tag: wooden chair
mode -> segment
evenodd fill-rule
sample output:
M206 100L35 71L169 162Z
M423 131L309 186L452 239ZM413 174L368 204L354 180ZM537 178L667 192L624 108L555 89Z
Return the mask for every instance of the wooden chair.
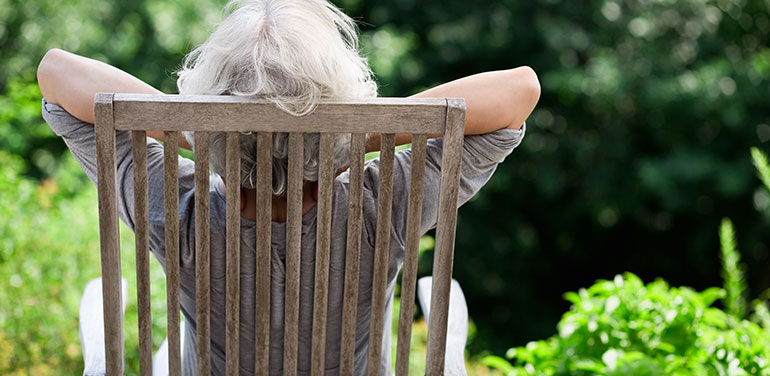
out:
M461 304L453 327L464 328L460 350L446 350L452 268L465 109L463 99L425 99L379 98L360 101L323 102L310 116L294 117L265 101L228 96L199 96L112 94L99 93L95 100L95 116L103 306L105 370L108 375L124 374L123 311L125 297L122 293L115 168L115 130L133 131L135 221L140 369L143 376L152 373L148 235L146 130L165 131L165 198L168 334L168 357L170 374L180 375L179 282L177 141L178 131L195 131L196 160L208 161L210 131L226 131L226 222L239 224L240 164L239 132L257 132L258 142L256 191L259 209L257 221L257 305L270 307L271 140L272 132L289 132L288 208L287 219L284 373L296 374L297 322L299 307L299 255L301 232L303 132L321 132L314 302L327 302L330 244L333 133L351 133L351 160L348 234L361 233L361 220L365 133L381 133L382 142L371 317L368 365L368 375L378 375L385 313L395 133L413 134L411 176L397 349L396 374L408 375L408 360L416 286L417 261L427 134L443 134L444 141L439 210L432 281L420 282L420 294L429 324L427 359L427 375L442 375L447 360L459 363L467 331L467 312L459 286L451 290L455 304ZM209 321L209 194L195 195L197 354L198 374L210 374ZM239 283L239 226L227 226L226 275L226 362L228 375L238 373ZM341 375L352 374L356 318L360 236L347 237L341 353ZM313 375L323 372L327 304L313 304L312 363ZM269 344L269 313L266 309L256 311L256 363L267 365ZM209 192L209 163L195 163L195 192ZM267 367L257 368L257 374L267 374Z

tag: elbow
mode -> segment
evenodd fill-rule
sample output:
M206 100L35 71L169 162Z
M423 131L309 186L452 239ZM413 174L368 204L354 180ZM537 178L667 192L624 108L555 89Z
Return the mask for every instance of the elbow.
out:
M540 99L541 91L540 83L536 72L530 66L523 66L511 70L512 76L510 81L512 85L512 100L514 104L512 107L513 111L508 128L516 129L520 128L532 112Z
M37 71L37 78L41 93L49 103L56 103L55 94L55 82L57 75L58 68L61 66L63 58L65 57L66 52L60 49L55 48L48 51L44 56L38 66Z
M527 115L533 111L540 98L541 92L540 83L536 72L530 66L524 66L516 69L519 70L518 79L520 87L523 107L528 110Z

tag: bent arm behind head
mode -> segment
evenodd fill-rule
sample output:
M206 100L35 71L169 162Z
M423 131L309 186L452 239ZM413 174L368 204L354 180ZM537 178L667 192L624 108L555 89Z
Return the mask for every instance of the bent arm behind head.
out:
M455 97L464 98L466 103L465 126L465 135L487 134L504 128L513 129L520 129L533 110L539 99L540 93L540 85L536 74L532 68L526 66L513 69L485 72L458 79L435 87L412 96L422 98L450 98ZM373 134L367 138L367 152L380 150L379 135ZM396 145L402 145L411 142L411 134L398 134L396 138ZM429 135L436 138L441 135Z
M95 93L100 92L162 94L160 91L129 74L105 63L57 49L53 49L48 51L39 64L37 73L38 81L41 91L47 102L58 105L77 118L88 123L94 123L94 115L93 106Z
M137 78L117 68L102 62L57 49L50 49L40 62L37 72L38 83L42 93L48 103L59 105L69 113L81 121L94 124L94 97L96 93L103 92L149 94L163 94L162 92ZM163 136L163 132L148 132L148 136L161 140ZM180 136L179 142L181 148L191 149L184 138Z
M534 109L539 99L540 93L540 85L536 74L532 68L524 66L515 69L485 72L462 78L449 82L419 93L413 96L427 98L460 97L466 100L465 134L469 135L490 133L503 128L519 129Z

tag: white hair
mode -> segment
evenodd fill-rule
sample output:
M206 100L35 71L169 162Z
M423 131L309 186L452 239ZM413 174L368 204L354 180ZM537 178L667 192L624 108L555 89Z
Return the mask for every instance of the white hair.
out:
M187 55L178 74L177 84L180 94L234 95L267 99L288 113L298 116L310 114L322 99L366 98L376 96L377 88L367 61L358 54L358 35L354 21L326 0L231 0L225 8L226 17L204 43ZM276 133L273 137L273 195L282 195L286 189L287 177L288 133ZM254 188L256 173L256 134L241 134L241 183L243 187ZM319 133L309 133L304 135L304 181L317 181ZM211 163L213 171L225 178L225 133L213 131L211 139ZM347 165L349 158L349 134L335 135L334 146L334 170L338 170ZM183 132L186 139L194 147L192 132Z

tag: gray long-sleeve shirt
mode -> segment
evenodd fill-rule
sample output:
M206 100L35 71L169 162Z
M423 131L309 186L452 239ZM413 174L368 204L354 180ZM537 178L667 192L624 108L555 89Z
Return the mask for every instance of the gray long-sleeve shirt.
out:
M191 160L179 157L179 198L181 297L181 309L187 323L184 346L183 375L196 374L195 303L194 165ZM325 366L327 374L339 374L340 347L349 187L349 171L336 176L333 186L329 291ZM366 162L364 174L363 221L355 352L355 374L365 374L367 360L379 175L379 159ZM212 375L225 374L225 195L217 189L219 177L212 174L210 187L211 317L211 347ZM521 142L525 131L506 129L484 135L465 137L464 141L458 206L464 204L488 181L499 163ZM253 374L255 291L247 286L255 286L255 222L242 218L241 222L240 367L241 374ZM311 341L316 229L316 207L302 216L298 374L309 374ZM270 375L282 375L286 223L272 222L271 270ZM411 150L403 150L395 155L391 234L388 274L388 307L404 257L407 208L410 176ZM58 106L43 101L43 117L55 133L63 139L88 177L96 184L97 172L93 126L77 119ZM163 163L163 146L156 141L147 139L149 199L150 248L165 270ZM117 188L119 217L134 230L133 167L131 137L128 132L116 132ZM437 138L428 141L421 234L436 226L437 220L443 139ZM390 374L390 320L385 319L381 374Z

